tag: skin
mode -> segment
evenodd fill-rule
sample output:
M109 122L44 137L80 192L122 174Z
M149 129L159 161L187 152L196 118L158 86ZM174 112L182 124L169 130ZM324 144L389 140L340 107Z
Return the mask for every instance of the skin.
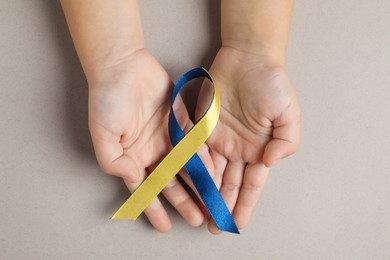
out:
M221 0L222 46L216 57L210 70L221 94L222 104L220 120L214 133L198 153L213 177L239 228L244 228L248 222L268 176L269 168L282 158L296 151L299 141L299 106L284 67L289 27L293 1L285 0L271 0L245 1ZM137 188L157 164L171 149L167 129L167 121L172 83L166 72L152 55L145 49L137 2L133 0L115 0L111 1L97 0L61 0L72 37L89 84L89 126L97 160L102 170L111 175L122 177L131 193ZM175 177L162 193L191 226L200 226L205 219L203 206L196 204ZM157 197L144 212L154 227L161 232L168 232L172 225L170 219ZM180 100L174 108L182 129L189 129L192 125ZM203 86L196 111L198 116L202 114L206 105L207 88ZM218 233L215 224L206 217L211 233ZM184 173L182 177L193 187Z

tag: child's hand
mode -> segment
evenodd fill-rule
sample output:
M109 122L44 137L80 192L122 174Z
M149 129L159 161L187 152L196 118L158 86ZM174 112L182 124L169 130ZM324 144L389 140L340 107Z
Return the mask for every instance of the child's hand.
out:
M94 79L90 80L89 105L89 126L97 159L103 171L112 175L123 177L128 188L133 192L168 152L171 148L169 140L167 127L170 97L172 88L171 80L165 71L149 52L145 49L140 49L127 55L118 56L114 58L107 57L97 70ZM197 226L203 223L203 215L201 211L175 177L163 191L164 195L190 225ZM161 232L167 232L171 227L171 222L158 197L146 208L145 213L154 227ZM176 113L179 123L183 126L191 124L183 106ZM203 158L208 155L203 154Z
M300 118L299 105L284 68L270 57L248 53L224 46L217 55L211 67L210 72L220 93L222 104L220 118L217 127L207 142L210 148L216 172L214 179L224 199L232 213L239 229L244 228L248 222L268 176L269 168L279 160L297 151L299 140L299 124ZM208 105L205 98L199 98L197 109L198 117ZM209 230L213 233L219 232L212 220L209 224ZM202 88L201 96L206 90Z

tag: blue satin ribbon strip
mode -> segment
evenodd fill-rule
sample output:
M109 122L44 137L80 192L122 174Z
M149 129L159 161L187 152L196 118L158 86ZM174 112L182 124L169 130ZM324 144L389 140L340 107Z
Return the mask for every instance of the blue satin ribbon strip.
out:
M197 154L195 153L188 162L184 166L208 211L219 229L223 231L239 234L238 229L225 203L209 173L205 166ZM169 133L172 145L174 147L181 141L185 134L180 127L175 117L173 109L173 104L181 89L190 81L196 78L203 77L208 78L213 83L214 89L216 87L209 73L204 68L196 68L187 72L179 79L174 88L173 92L169 117ZM213 95L218 94L216 88ZM209 110L212 104L209 105Z

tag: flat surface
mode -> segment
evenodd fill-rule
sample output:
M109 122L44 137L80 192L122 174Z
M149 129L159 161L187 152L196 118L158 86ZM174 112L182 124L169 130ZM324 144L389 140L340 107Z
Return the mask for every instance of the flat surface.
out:
M102 174L95 161L87 127L87 95L86 82L70 39L61 9L57 1L1 1L0 6L0 219L0 259L390 259L390 43L390 1L381 0L371 1L297 1L294 16L288 58L288 70L299 97L302 108L302 144L299 152L273 169L271 177L249 227L238 236L226 234L212 237L204 227L196 229L190 227L170 208L175 228L168 234L160 234L153 230L143 217L136 222L108 220L129 194L120 180ZM165 67L174 80L190 68L202 65L208 67L219 45L218 1L194 0L157 1L142 0L141 7L147 45Z

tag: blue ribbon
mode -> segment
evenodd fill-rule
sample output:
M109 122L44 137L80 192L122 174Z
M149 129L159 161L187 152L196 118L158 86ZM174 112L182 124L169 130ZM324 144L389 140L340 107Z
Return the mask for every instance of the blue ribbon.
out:
M216 225L220 230L238 234L240 233L229 211L209 173L198 155L195 153L188 162L184 166L193 183ZM195 68L184 74L178 81L174 87L170 108L169 121L169 133L172 146L176 146L185 135L185 134L180 127L176 119L173 109L173 104L181 89L190 81L196 78L203 77L207 78L212 82L212 78L206 70L202 68Z

